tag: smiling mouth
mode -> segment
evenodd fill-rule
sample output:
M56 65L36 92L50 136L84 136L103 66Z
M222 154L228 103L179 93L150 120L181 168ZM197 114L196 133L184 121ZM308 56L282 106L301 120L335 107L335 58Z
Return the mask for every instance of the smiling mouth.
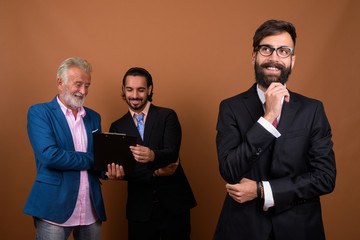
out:
M279 68L275 67L268 67L265 69L272 71L279 71Z

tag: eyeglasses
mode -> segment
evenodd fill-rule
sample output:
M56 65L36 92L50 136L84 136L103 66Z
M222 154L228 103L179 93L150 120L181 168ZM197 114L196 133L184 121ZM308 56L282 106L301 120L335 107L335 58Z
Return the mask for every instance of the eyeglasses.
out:
M272 55L274 51L275 50L278 56L282 58L286 58L290 56L293 52L293 48L288 47L284 47L274 48L268 45L259 45L257 48L258 51L262 56L267 57Z

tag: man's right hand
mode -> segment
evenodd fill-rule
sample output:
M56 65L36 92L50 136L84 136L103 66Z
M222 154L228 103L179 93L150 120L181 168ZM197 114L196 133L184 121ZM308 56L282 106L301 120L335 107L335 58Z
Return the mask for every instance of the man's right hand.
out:
M278 82L272 82L268 88L265 92L265 98L266 108L264 118L272 124L276 118L280 115L281 111L281 101L284 96L284 102L289 102L290 98L290 95L288 91L285 86Z
M112 164L108 164L108 170L105 174L109 179L114 180L120 180L124 178L125 176L125 175L124 171L123 166L113 163Z

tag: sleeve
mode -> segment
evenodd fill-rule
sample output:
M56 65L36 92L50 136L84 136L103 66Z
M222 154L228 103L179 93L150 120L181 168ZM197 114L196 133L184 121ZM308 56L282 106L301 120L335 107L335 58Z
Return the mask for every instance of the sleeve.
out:
M154 151L155 157L153 165L153 170L159 169L177 161L179 154L181 142L181 126L175 111L171 110L164 120L164 126L162 144L161 148L157 149L151 149Z
M298 202L305 202L306 200L316 198L324 194L332 192L335 186L336 173L335 156L332 148L333 144L331 139L332 135L330 126L325 113L324 108L321 102L318 102L313 119L309 137L308 148L301 161L307 163L307 171L294 176L275 179L270 180L270 182L275 202L275 207L276 211L283 211L291 207ZM287 159L288 161L292 161L294 159Z
M226 182L233 184L238 183L251 168L252 166L258 159L267 147L275 140L275 136L266 130L259 122L251 123L252 125L246 125L244 121L242 121L239 116L236 116L229 102L223 101L220 105L217 127L217 133L216 140L218 155L220 173Z
M38 167L44 167L59 170L82 170L91 169L93 164L93 154L66 150L61 145L60 141L68 141L68 139L64 139L64 136L55 131L63 131L60 126L55 127L55 119L52 119L45 109L39 105L35 105L29 108L27 119L27 128L29 139L33 148L36 160Z

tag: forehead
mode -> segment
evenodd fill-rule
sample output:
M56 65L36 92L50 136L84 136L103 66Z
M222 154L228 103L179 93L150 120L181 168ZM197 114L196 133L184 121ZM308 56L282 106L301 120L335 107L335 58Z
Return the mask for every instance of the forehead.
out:
M68 80L73 81L77 81L90 82L91 78L90 74L85 72L84 70L78 67L72 67L70 68L69 68L67 73L68 75Z
M125 87L138 88L147 88L147 82L145 77L141 76L132 76L130 75L126 77L125 82Z
M293 43L291 36L288 32L283 32L275 35L271 35L264 38L260 41L260 45L269 45L273 47L278 47L285 46L294 48Z

